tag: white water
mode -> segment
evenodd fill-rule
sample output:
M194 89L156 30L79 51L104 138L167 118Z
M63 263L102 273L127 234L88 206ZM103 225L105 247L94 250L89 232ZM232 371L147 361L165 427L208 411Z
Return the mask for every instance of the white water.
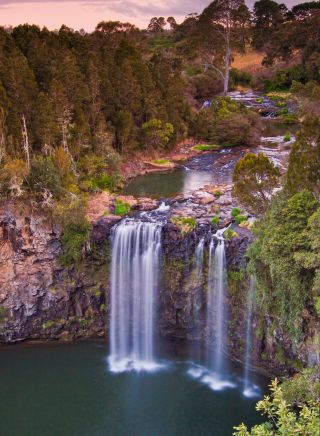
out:
M222 374L223 358L223 347L225 336L225 331L224 327L225 319L224 301L226 289L226 276L225 242L223 235L225 229L220 229L212 238L209 249L209 275L208 282L207 305L207 324L208 358L208 369L214 373L216 377L220 378ZM215 239L219 241L215 248ZM215 337L213 350L212 348L212 342Z
M111 280L111 302L110 335L111 352L109 358L110 371L121 372L129 370L154 370L157 366L154 359L153 340L155 298L158 280L159 259L161 250L161 226L157 223L126 220L115 227L113 236L112 247Z
M252 316L256 287L256 281L255 276L251 275L250 278L250 283L248 291L247 300L247 313L246 336L245 364L244 371L244 385L243 394L247 397L252 397L260 394L259 393L257 386L253 384L250 380L249 374L251 357L252 330Z

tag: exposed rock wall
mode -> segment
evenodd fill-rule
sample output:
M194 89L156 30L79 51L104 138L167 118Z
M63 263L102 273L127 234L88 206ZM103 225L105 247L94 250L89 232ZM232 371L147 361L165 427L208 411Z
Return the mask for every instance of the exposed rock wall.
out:
M105 298L107 282L106 263L100 264L96 262L84 262L80 269L72 268L63 268L58 260L61 252L61 245L58 231L52 227L51 221L44 216L31 211L29 206L19 204L18 208L12 203L7 202L0 209L0 342L10 342L28 339L73 338L87 336L96 336L105 334Z

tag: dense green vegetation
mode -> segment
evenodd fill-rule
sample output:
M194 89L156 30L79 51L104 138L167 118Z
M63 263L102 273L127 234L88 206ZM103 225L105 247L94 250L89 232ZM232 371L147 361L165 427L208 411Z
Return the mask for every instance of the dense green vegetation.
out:
M276 380L271 383L271 396L265 396L264 399L258 402L256 409L262 413L268 419L265 423L255 426L250 430L243 424L236 428L234 435L243 436L266 436L289 435L316 436L319 432L319 393L307 403L303 403L296 411L286 399L286 395L283 390ZM287 382L291 389L295 389L297 386L296 380Z

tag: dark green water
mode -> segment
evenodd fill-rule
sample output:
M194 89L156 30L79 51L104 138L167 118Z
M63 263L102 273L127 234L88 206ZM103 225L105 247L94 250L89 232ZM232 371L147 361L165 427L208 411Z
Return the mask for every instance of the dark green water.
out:
M247 399L242 396L240 387L214 392L205 385L187 375L188 363L177 363L180 355L170 356L177 362L156 373L129 373L114 375L108 372L106 361L107 350L103 343L88 342L74 344L31 346L12 346L0 350L0 435L5 436L114 436L174 436L231 435L233 426L244 421L250 425L261 421L253 408L257 399Z

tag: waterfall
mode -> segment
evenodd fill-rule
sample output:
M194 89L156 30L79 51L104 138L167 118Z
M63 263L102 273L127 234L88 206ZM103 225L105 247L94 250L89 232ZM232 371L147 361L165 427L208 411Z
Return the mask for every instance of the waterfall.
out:
M114 228L112 244L111 283L111 306L110 329L110 342L111 350L109 358L110 369L115 372L120 372L132 369L139 370L151 370L156 367L153 348L154 308L158 279L159 260L161 252L161 227L160 223L125 220Z
M255 295L256 285L256 280L255 276L251 275L250 278L250 282L247 297L247 312L246 335L245 363L244 372L244 385L243 394L248 397L254 396L258 394L257 387L251 383L250 379L249 374L251 355L252 330L252 315Z
M209 274L207 300L207 313L208 357L208 369L214 372L218 379L222 373L224 336L225 331L224 327L225 319L224 301L226 289L226 269L225 246L225 242L223 235L225 229L220 229L212 238L209 249ZM211 341L215 337L214 348L215 349L211 350L212 346ZM219 240L215 248L215 239Z

